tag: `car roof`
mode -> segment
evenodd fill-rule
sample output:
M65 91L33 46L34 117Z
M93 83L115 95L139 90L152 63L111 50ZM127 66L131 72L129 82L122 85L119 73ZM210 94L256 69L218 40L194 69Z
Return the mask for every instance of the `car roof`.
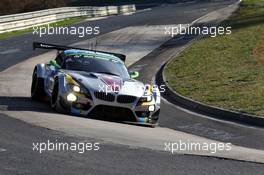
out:
M68 49L70 50L65 50L64 53L66 56L69 55L75 55L73 56L81 55L86 56L92 58L104 59L105 60L118 62L123 64L123 61L119 58L111 54L104 53L100 52L84 50L72 49Z

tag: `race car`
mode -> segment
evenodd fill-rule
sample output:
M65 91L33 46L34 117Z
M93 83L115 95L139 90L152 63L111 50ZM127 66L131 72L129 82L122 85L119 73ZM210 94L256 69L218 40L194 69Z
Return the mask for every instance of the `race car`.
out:
M160 108L160 94L159 89L135 80L139 75L137 71L129 72L125 64L126 56L122 54L77 48L44 43L34 42L33 49L39 48L46 49L57 49L57 55L47 63L40 63L35 66L32 77L31 94L31 99L41 101L45 99L49 101L51 107L58 112L91 117L95 117L109 120L118 120L118 121L144 124L156 126L159 118Z

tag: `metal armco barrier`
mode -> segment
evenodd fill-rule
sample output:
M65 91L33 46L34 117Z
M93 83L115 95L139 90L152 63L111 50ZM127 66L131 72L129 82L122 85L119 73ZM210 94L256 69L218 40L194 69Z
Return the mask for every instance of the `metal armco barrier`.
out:
M66 7L50 9L45 10L23 13L11 15L0 16L0 33L1 33L23 29L31 27L35 25L43 25L49 23L54 22L72 17L86 16L89 17L98 17L128 13L137 11L135 5L125 5L121 6L114 6L94 7L90 6L74 7Z

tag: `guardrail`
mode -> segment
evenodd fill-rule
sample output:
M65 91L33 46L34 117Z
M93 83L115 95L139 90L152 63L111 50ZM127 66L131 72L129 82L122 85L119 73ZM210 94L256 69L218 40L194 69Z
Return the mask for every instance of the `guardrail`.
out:
M1 33L18 30L22 29L29 28L36 25L43 25L49 23L58 21L72 17L78 17L82 16L93 17L98 17L128 13L134 12L137 10L136 9L135 5L124 5L122 6L114 6L94 7L90 6L74 7L66 7L50 9L31 12L11 15L0 16L0 33Z

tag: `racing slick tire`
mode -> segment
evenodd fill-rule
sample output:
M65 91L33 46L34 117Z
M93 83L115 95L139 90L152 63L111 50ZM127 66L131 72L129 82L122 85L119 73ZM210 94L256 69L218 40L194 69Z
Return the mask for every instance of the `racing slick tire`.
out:
M40 101L44 99L46 95L45 96L44 85L44 80L43 78L39 78L37 75L37 70L35 69L33 73L32 79L31 90L31 96L32 100Z
M50 99L50 105L52 108L53 109L58 112L61 113L65 113L65 109L64 111L62 107L61 108L59 93L59 85L58 81L55 81L54 87L52 93L52 95Z

